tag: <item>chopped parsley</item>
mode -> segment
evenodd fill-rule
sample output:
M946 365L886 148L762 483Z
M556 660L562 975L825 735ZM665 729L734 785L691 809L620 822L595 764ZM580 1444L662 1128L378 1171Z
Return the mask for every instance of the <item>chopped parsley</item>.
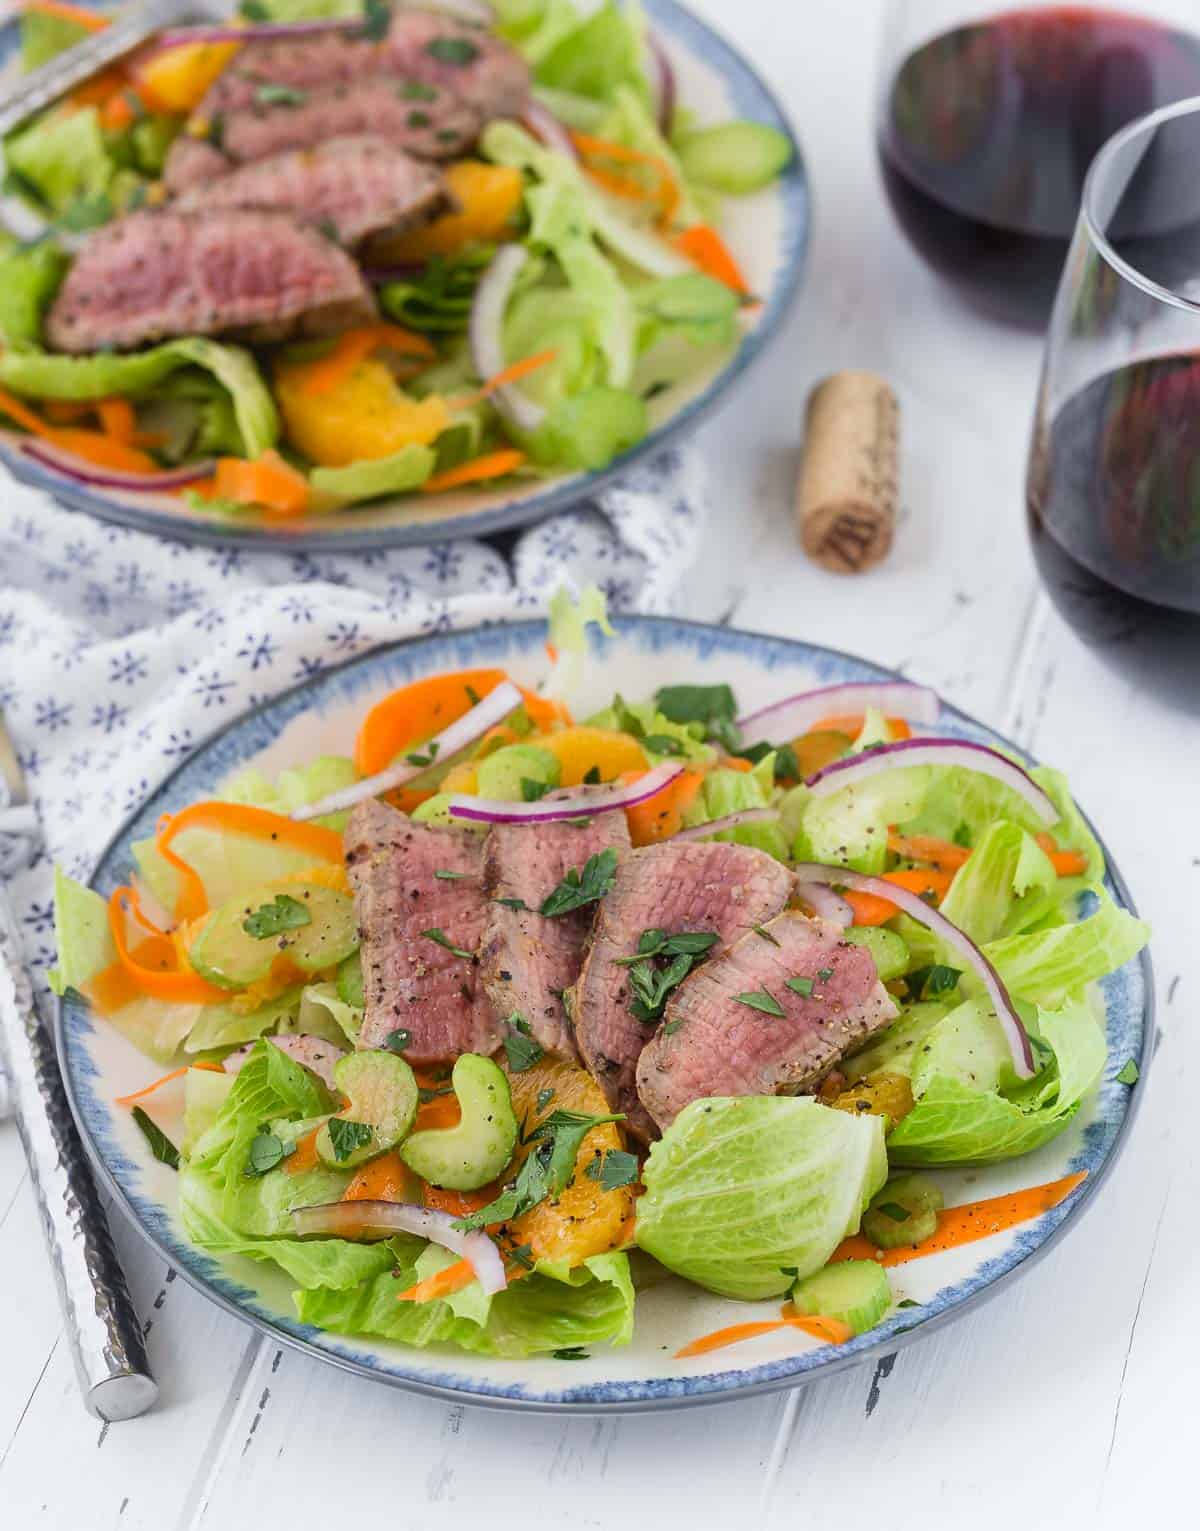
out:
M558 1349L552 1352L553 1358L565 1361L581 1361L590 1359L590 1354L580 1345Z
M466 67L473 63L479 56L480 51L477 45L464 38L450 37L442 37L433 39L425 45L425 53L437 61L459 67Z
M1116 1081L1122 1084L1131 1086L1137 1083L1140 1077L1140 1070L1136 1061L1130 1058L1116 1075Z
M302 106L308 101L308 92L284 84L267 82L258 86L255 97L256 103L261 106L279 105L290 106Z
M906 1298L899 1301L897 1304L897 1309L907 1309L920 1307L922 1305L913 1299Z
M432 99L436 93L427 87L421 86L416 82L406 82L402 88L406 98L427 99ZM479 705L481 698L475 689L469 684L465 684L464 688L468 699L473 706ZM428 95L421 95L420 91L427 91Z
M522 899L518 898L496 898L493 901L504 907L517 912L527 911L528 907Z
M776 1018L785 1018L785 1011L776 999L764 987L762 990L734 995L735 1001L747 1007Z
M132 1118L146 1139L155 1159L176 1170L180 1169L181 1157L179 1151L166 1135L139 1105L132 1108Z
M509 1260L514 1264L526 1271L531 1271L534 1267L532 1248L528 1243L507 1249L505 1252Z
M600 769L598 765L592 765L583 776L582 780L582 784L587 785L597 785L601 783L602 779Z
M818 970L816 977L821 981L827 981L834 976L834 969L826 967Z
M361 34L369 41L380 41L386 36L390 28L392 12L390 0L366 0L364 11L364 22Z
M810 977L792 977L785 981L785 986L803 997L810 997L814 991L814 980Z
M775 936L760 923L752 927L753 932L773 945L780 946L781 944Z
M495 1223L508 1222L549 1198L560 1194L571 1181L579 1149L586 1134L595 1126L624 1119L623 1115L591 1116L557 1109L530 1133L525 1141L536 1142L537 1146L524 1161L514 1181L491 1203L454 1223L458 1231L475 1231Z
M328 1123L328 1127L335 1160L340 1163L348 1159L360 1148L367 1146L372 1141L373 1131L369 1124L351 1120L338 1116L332 1116Z
M646 749L654 753L672 756L677 756L683 753L683 745L680 740L672 736L661 734L649 734L644 736L642 742Z
M639 1168L636 1154L621 1150L611 1150L592 1160L587 1166L585 1172L589 1179L599 1182L603 1189L611 1191L634 1183L638 1177Z
M630 986L632 994L630 1010L636 1019L647 1024L661 1019L667 998L689 974L694 962L692 955L684 953L674 957L665 969L657 970L649 957L630 968Z
M385 1038L384 1045L385 1049L398 1055L402 1054L412 1042L412 1032L405 1028L398 1028L392 1032Z
M418 110L411 110L406 118L407 126L412 129L419 129L428 128L431 124L432 120L428 113Z
M243 0L238 9L238 14L243 18L252 22L270 22L272 18L268 6L261 0Z
M272 938L290 930L302 928L312 923L311 911L305 904L285 894L277 894L273 901L262 905L243 920L242 927L246 934L257 940Z
M943 964L933 964L916 970L906 975L905 981L910 993L922 999L932 999L952 991L956 988L962 975L961 971Z
M439 752L440 746L436 740L432 740L424 747L425 753L417 752L411 753L405 756L406 763L418 767L424 768L433 764Z
M475 954L454 944L441 928L434 927L421 932L422 936L434 942L455 956L471 962L475 961Z
M514 1073L526 1072L540 1062L544 1055L544 1049L530 1033L529 1022L517 1012L513 1012L508 1019L509 1030L504 1034L503 1043L509 1068Z
M555 1089L547 1087L539 1091L536 1100L536 1109L539 1114L543 1112L555 1095Z
M245 1174L248 1178L260 1177L276 1167L295 1151L294 1146L286 1146L279 1136L270 1130L270 1126L264 1123L250 1143L248 1158Z
M521 777L520 785L523 802L535 802L544 797L551 788L551 784L526 777Z
M455 871L446 869L440 869L435 871L434 875L436 879L443 880L460 880L469 878L472 874L464 872Z
M770 755L774 755L774 774L776 779L799 780L802 774L797 756L793 747L789 743L777 746L764 742L733 751L736 757L747 760L756 766Z
M540 913L547 917L557 917L599 901L610 891L616 876L617 866L617 851L612 847L590 856L582 869L572 869L542 903Z

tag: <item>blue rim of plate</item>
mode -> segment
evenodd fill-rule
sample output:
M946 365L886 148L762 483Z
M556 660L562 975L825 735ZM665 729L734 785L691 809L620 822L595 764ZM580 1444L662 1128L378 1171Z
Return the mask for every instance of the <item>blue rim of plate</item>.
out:
M732 93L734 110L740 115L778 128L792 144L792 159L775 184L783 215L778 269L754 329L743 337L734 356L702 393L605 468L552 482L544 491L438 521L353 530L353 510L341 513L347 531L307 531L289 524L277 529L241 527L228 518L207 521L177 519L168 513L119 501L64 479L11 447L0 443L0 459L19 480L44 491L72 509L85 511L111 522L183 541L289 552L354 552L406 546L424 546L461 537L480 537L523 528L584 502L638 465L695 429L762 355L778 333L801 285L810 241L812 199L806 166L798 140L779 97L731 41L676 0L644 0L646 11L662 29L694 55L714 64ZM16 21L12 18L0 28L0 67L16 47Z
M769 1393L889 1355L975 1309L1039 1260L1094 1200L1126 1142L1142 1096L1154 1049L1155 991L1149 949L1102 983L1110 1051L1101 1090L1102 1113L1089 1124L1067 1171L1087 1170L1087 1179L1062 1204L1021 1229L1010 1248L923 1305L921 1319L903 1311L841 1347L827 1347L753 1367L700 1376L607 1381L539 1393L453 1372L405 1373L402 1347L392 1347L385 1367L338 1344L340 1338L267 1311L207 1255L176 1235L163 1211L135 1186L141 1167L124 1153L106 1128L107 1105L97 1095L84 1039L95 1029L87 1003L68 997L57 1002L54 1024L55 1041L71 1110L93 1166L135 1227L179 1275L227 1311L274 1340L347 1371L444 1400L536 1412L630 1412L687 1407ZM545 623L531 621L402 640L323 671L224 726L172 772L140 809L128 818L107 846L90 881L103 892L111 891L130 862L128 844L151 830L159 815L191 800L240 762L257 754L318 698L343 701L374 687L376 672L407 655L438 656L421 674L530 652L544 643ZM720 652L758 660L768 671L790 661L817 672L819 685L845 678L895 680L910 678L840 650L768 635L670 617L629 616L615 619L619 640L642 639L649 649L689 647L699 660ZM1030 762L1032 757L968 714L944 702L942 720L963 736L1002 744ZM1097 833L1108 866L1107 885L1120 905L1137 914L1127 886ZM1132 1089L1118 1083L1116 1073L1130 1057L1137 1061L1140 1079ZM1113 1030L1125 1005L1122 1039L1114 1044ZM594 652L602 659L609 640L596 639Z

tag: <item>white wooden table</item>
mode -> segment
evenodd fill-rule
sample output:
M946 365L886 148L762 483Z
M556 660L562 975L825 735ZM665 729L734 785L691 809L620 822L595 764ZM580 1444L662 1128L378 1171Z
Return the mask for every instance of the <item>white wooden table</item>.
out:
M719 517L682 607L687 614L830 643L903 668L1069 772L1083 804L1100 821L1154 931L1162 1043L1133 1139L1097 1207L1041 1264L982 1309L895 1357L796 1392L676 1414L559 1420L447 1405L354 1381L261 1338L172 1277L131 1231L118 1229L164 1394L160 1408L142 1421L102 1428L80 1407L14 1129L0 1130L0 1527L60 1531L305 1531L365 1523L402 1530L487 1524L588 1527L861 1526L1083 1527L1195 1522L1200 1170L1193 1089L1200 1074L1200 1036L1190 1022L1200 989L1200 812L1197 807L1200 724L1171 713L1105 671L1057 619L1037 590L1022 528L1023 461L1040 346L966 315L921 267L892 228L875 172L871 126L879 0L697 1L764 69L795 116L816 186L817 231L807 288L775 350L743 392L706 428ZM789 516L801 407L813 380L843 366L873 367L893 378L904 404L904 520L891 562L857 582L823 574L800 555Z

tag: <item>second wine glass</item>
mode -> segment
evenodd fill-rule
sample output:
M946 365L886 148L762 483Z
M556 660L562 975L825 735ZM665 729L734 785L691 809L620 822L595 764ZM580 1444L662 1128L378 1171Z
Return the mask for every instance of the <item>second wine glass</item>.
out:
M1126 124L1161 106L1200 93L1200 11L1195 0L1129 0L1124 6L972 3L962 0L893 0L887 12L877 145L887 194L904 233L926 261L977 306L1008 322L1035 329L1045 326L1070 240L1088 167L1101 145Z

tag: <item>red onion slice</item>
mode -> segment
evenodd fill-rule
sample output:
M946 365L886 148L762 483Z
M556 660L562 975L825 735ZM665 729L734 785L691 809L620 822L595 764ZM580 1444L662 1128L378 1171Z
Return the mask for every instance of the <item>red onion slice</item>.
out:
M597 814L635 806L655 796L684 771L683 764L674 761L662 764L632 783L565 789L530 803L487 800L466 795L453 795L447 803L451 817L484 823L540 824L593 816Z
M962 931L918 895L885 880L843 868L814 863L800 863L792 867L802 887L820 884L868 893L892 903L930 931L965 962L983 983L1005 1034L1014 1068L1020 1079L1031 1079L1036 1072L1032 1048L1024 1025L999 975L978 946Z
M26 456L74 481L97 487L117 488L137 492L164 492L187 486L211 476L216 469L212 459L160 472L145 474L127 472L96 466L70 452L41 441L33 440L21 442L21 450Z
M383 771L337 791L318 801L295 810L291 815L292 820L304 821L342 811L400 786L429 770L432 764L444 764L523 704L521 693L511 682L504 681L468 712L428 742L413 747L412 753L427 757L424 764L415 763L403 756Z
M767 807L760 807L738 811L717 819L682 830L672 837L674 842L699 840L749 824L771 822L778 822L780 815L777 810Z
M981 773L1007 786L1020 795L1046 826L1056 823L1060 816L1058 808L1025 770L1000 752L981 744L963 740L918 738L889 743L831 763L808 779L806 784L815 797L822 797L892 769L916 766L955 766Z
M665 47L657 35L652 31L646 36L652 75L651 83L655 100L658 126L664 137L669 137L674 115L677 94L675 71Z
M382 1241L400 1232L411 1233L444 1247L469 1261L485 1293L490 1296L506 1289L507 1279L500 1251L490 1237L482 1231L463 1233L455 1227L456 1219L448 1213L404 1203L360 1200L314 1205L293 1210L292 1219L298 1237L327 1236L366 1242Z
M797 889L799 897L810 906L819 917L827 919L845 929L854 923L854 915L849 903L824 884L808 882L801 882Z
M861 715L871 708L914 723L931 724L938 720L941 706L937 693L928 688L904 681L890 682L852 682L801 693L761 709L738 720L737 725L746 736L781 741L799 737L824 718L839 715Z
M522 124L549 149L562 154L573 162L578 160L578 153L566 127L545 105L535 100L530 100L521 118Z
M469 322L469 338L474 367L483 383L499 374L506 365L503 349L502 328L505 311L514 286L527 258L527 252L520 244L508 244L496 253L476 290ZM494 389L491 395L491 402L521 430L535 431L545 419L545 410L511 383Z

